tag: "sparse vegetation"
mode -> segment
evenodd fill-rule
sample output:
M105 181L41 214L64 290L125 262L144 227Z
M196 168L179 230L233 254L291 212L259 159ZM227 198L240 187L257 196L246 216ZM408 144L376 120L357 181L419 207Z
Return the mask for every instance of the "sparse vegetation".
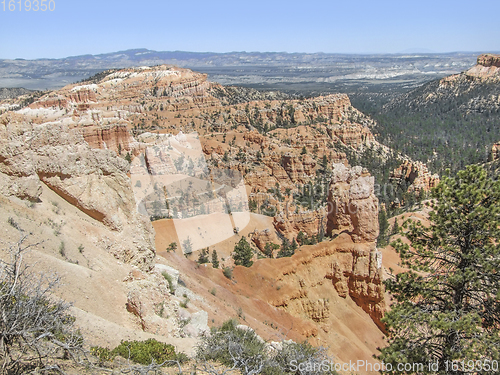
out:
M60 242L59 251L60 255L64 258L66 258L66 251L65 242L63 241Z
M154 339L150 339L143 341L122 341L117 347L112 350L97 346L91 347L91 353L99 359L101 363L111 361L118 355L124 358L143 365L157 364L158 365L173 365L178 362L181 363L186 362L188 359L186 355L182 353L176 353L173 345L160 342Z
M228 320L219 327L212 327L211 335L203 336L197 348L196 358L201 362L200 368L209 373L209 369L213 370L209 363L213 361L221 363L229 368L238 369L243 375L260 374L270 375L293 374L313 374L318 372L305 370L298 373L293 364L308 362L312 365L316 364L316 370L322 361L331 361L324 348L316 348L306 342L302 343L297 343L286 341L282 341L280 350L269 350L266 343L250 328L238 327L237 320Z
M64 357L77 359L82 350L83 338L73 325L75 320L69 313L70 305L56 298L52 294L59 284L59 278L45 274L37 274L30 267L23 263L23 258L29 250L39 244L26 244L29 235L20 232L21 236L20 240L9 247L10 261L0 261L0 307L1 315L0 322L0 349L1 373L10 374L17 374L30 372L36 368L43 369L49 368L48 361Z

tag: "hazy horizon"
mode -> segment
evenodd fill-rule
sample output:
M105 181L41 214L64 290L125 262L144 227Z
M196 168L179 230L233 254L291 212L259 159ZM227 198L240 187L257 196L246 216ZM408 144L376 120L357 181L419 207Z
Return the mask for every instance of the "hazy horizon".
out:
M57 57L36 57L32 58L14 57L4 57L0 55L0 59L5 60L56 60L86 56L100 56L133 51L147 51L159 53L181 53L204 54L216 54L220 55L227 54L290 54L311 55L318 54L348 56L379 56L417 55L436 55L459 54L474 54L491 53L496 54L500 53L500 50L494 51L451 51L445 52L427 51L415 49L410 49L406 51L392 52L394 53L384 52L359 52L355 53L333 52L325 52L321 51L311 52L295 51L291 52L285 51L247 51L243 50L239 51L225 51L221 52L207 51L173 50L155 50L137 47L139 48L131 48L123 50L116 50L100 53L86 53Z
M375 2L364 0L353 3L337 1L271 1L233 2L218 0L208 2L195 0L186 5L178 2L151 0L139 3L131 1L103 1L71 2L67 0L51 0L53 11L38 12L15 9L15 11L4 10L0 3L0 32L4 36L0 50L0 57L6 59L23 59L60 58L90 54L95 55L134 49L138 46L157 51L208 51L216 53L225 53L233 51L271 51L293 53L378 54L395 54L421 50L439 54L460 51L500 51L500 40L497 26L497 16L500 12L500 2L492 0L481 3L482 12L476 8L471 12L469 1L435 1L425 0L404 2L389 0Z

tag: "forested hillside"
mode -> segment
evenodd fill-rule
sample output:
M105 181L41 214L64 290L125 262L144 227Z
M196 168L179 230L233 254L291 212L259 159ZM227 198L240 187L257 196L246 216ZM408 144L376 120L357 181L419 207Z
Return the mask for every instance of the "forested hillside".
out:
M425 162L432 171L441 173L448 167L454 172L464 168L467 164L486 162L491 145L500 139L499 125L500 121L500 85L496 82L479 82L461 74L455 81L443 85L443 81L433 81L398 98L385 105L380 112L374 114L377 124L374 130L380 142L415 159Z
M390 95L373 94L353 96L353 105L374 118L376 122L372 130L379 142L422 162L426 163L433 172L442 173L448 168L455 172L472 163L483 163L488 160L492 144L500 140L500 77L499 58L495 55L480 55L476 66L465 72L430 82L390 100Z

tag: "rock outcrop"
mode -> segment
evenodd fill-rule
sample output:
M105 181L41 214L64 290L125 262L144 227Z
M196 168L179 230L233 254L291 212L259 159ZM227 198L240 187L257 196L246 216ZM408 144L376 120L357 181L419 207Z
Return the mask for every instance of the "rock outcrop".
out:
M294 237L296 239L299 232L303 232L308 238L319 233L326 233L327 213L324 207L316 210L297 213L293 213L285 211L275 216L273 224L276 230L284 237L291 241Z
M406 160L397 168L391 172L390 177L391 182L398 186L404 184L408 187L408 191L413 191L418 192L423 191L427 192L438 184L440 180L438 174L431 174L425 164L417 161Z
M495 143L492 147L491 151L490 160L492 161L500 159L500 143Z
M370 176L368 172L359 167L349 168L342 164L334 164L333 169L332 178L330 183L328 199L328 209L327 234L331 235L345 232L351 235L355 242L374 242L377 238L379 233L378 218L378 200L374 194L374 177Z
M126 152L131 150L134 141L127 128L127 124L123 123L121 124L103 126L92 126L83 128L82 133L85 140L92 148L109 149L117 152Z
M330 293L337 293L339 297L344 298L351 297L362 309L367 312L380 329L385 330L381 319L385 310L384 293L382 275L381 253L377 250L374 242L368 243L355 243L350 236L344 233L331 242L322 243L315 246L307 246L291 258L281 260L279 267L280 273L277 278L284 286L280 291L279 297L275 297L269 301L273 305L284 309L292 315L307 318L319 323L328 325L331 309L335 307L330 300Z
M20 198L36 201L40 198L42 182L67 201L91 217L101 222L111 229L115 234L114 239L109 239L106 245L107 250L120 260L136 265L142 269L150 269L155 254L153 229L149 221L136 212L135 201L127 174L129 166L126 161L116 156L114 152L90 148L77 129L70 129L62 123L50 123L39 125L31 124L25 117L8 113L0 117L0 191L5 195L14 195Z
M500 78L500 55L490 54L483 54L477 57L477 65L468 70L465 74L470 77L478 78L484 80L491 80L497 82Z
M489 54L483 54L477 57L477 64L481 65L485 67L499 67L500 69L500 55L492 54L487 53Z

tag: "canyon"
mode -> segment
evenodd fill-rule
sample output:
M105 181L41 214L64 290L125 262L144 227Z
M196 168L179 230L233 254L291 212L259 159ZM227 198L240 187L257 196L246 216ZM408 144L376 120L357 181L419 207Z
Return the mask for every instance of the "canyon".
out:
M95 345L115 346L121 339L153 337L174 344L180 350L192 354L198 337L231 317L254 329L266 341L289 339L325 346L339 361L359 360L374 361L372 357L384 343L384 326L381 320L387 306L382 280L389 274L381 250L377 249L379 200L374 176L362 166L349 165L349 157L361 158L370 149L383 160L393 156L400 165L389 174L394 185L405 184L410 192L427 192L440 181L424 164L394 152L374 137L375 121L353 107L347 94L333 94L300 99L278 93L263 93L247 88L231 88L209 81L206 74L166 65L112 70L37 98L34 102L11 112L12 98L0 117L0 220L11 223L2 234L2 244L17 241L20 227L40 244L29 257L38 270L53 269L62 275L65 285L61 297L74 301L73 312L82 331ZM284 240L299 241L300 236L311 244L301 243L291 257L272 259L265 255L266 245L283 246ZM235 266L232 254L235 244L247 238L254 254L252 267ZM478 59L482 67L467 73L490 77L498 67L496 58L487 55ZM221 268L195 262L199 250L217 251ZM233 269L232 277L223 276L224 266ZM397 256L386 249L392 266ZM492 150L492 159L498 158L498 144Z

